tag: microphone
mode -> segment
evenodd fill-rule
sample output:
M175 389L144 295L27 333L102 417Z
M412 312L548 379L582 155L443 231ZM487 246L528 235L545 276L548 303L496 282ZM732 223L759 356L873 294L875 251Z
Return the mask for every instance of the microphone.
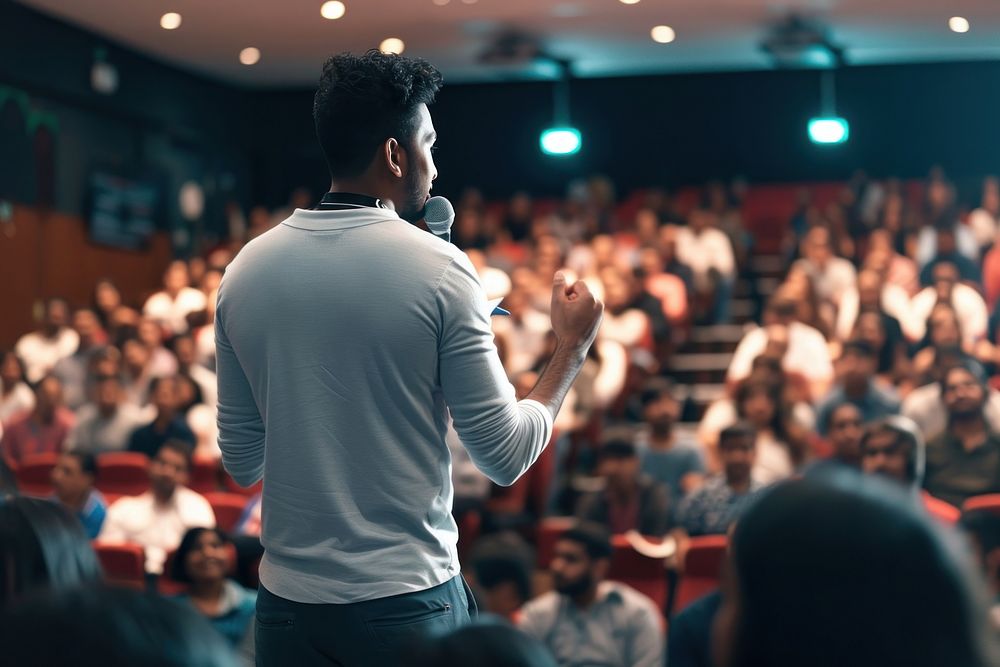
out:
M427 227L431 233L445 241L450 243L450 230L455 218L455 211L450 201L444 197L440 196L436 196L429 199L426 203L424 220Z

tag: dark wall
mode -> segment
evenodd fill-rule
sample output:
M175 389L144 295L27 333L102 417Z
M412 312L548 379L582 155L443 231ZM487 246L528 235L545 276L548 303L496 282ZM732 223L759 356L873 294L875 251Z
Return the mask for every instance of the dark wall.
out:
M539 153L538 134L552 119L552 87L548 82L445 86L432 110L440 136L438 193L454 196L466 185L480 185L490 197L504 197L521 188L542 194L563 194L569 181L595 173L610 175L621 193L640 186L686 184L740 175L756 182L841 179L859 166L878 176L920 177L935 162L960 179L1000 171L1000 134L996 129L1000 95L1000 62L847 68L837 75L838 111L851 122L851 141L839 147L816 147L806 138L806 121L820 111L818 72L780 71L577 80L572 83L572 118L584 135L583 151L571 158L550 158ZM312 90L247 91L160 63L17 5L0 1L0 85L28 94L32 111L56 118L56 208L80 213L86 173L105 165L159 174L168 196L168 225L181 226L176 208L176 189L185 178L206 181L210 199L209 227L222 226L221 205L228 199L274 206L285 203L292 188L306 184L316 195L326 187L326 169L316 144L311 119ZM121 89L111 97L92 92L88 77L96 48L104 48L120 73Z
M582 152L571 158L548 158L538 151L538 134L551 123L552 84L446 85L432 110L440 139L436 159L440 175L435 189L453 195L466 185L481 185L490 196L504 196L519 188L560 195L571 179L599 172L609 175L622 192L636 186L685 184L741 175L758 182L841 179L860 166L877 176L918 177L936 163L961 180L1000 170L1000 89L991 83L1000 79L1000 62L847 68L837 74L837 111L850 121L850 142L836 147L815 147L806 136L807 120L821 111L818 72L776 71L579 80L572 83L572 119L585 137ZM258 120L281 127L278 133L261 133L261 157L266 156L268 177L284 179L276 191L285 193L294 181L308 182L323 164L315 150L310 115L311 91L258 94ZM291 161L281 158L286 146L298 153Z

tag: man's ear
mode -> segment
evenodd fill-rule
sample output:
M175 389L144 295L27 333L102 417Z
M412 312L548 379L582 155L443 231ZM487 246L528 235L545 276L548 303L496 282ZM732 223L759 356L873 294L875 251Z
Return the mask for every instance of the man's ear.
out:
M402 146L395 138L388 138L383 145L384 158L389 171L398 178L402 178L407 170L407 157L405 149Z

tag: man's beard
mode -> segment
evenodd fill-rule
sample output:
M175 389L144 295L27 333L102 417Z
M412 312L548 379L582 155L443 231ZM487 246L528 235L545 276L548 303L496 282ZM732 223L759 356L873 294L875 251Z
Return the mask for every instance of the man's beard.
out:
M580 595L588 590L592 584L592 576L588 573L575 580L566 582L561 582L557 579L555 583L555 588L560 594L572 597Z
M400 204L397 210L397 214L404 220L411 223L416 223L424 218L426 206L422 188L412 171L406 184L406 200Z

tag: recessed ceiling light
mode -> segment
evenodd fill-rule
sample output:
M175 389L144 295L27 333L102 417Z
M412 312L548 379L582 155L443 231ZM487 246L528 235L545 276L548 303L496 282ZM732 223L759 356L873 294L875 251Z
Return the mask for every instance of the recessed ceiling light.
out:
M239 58L240 62L245 65L255 65L259 60L261 55L259 49L252 47L247 47L240 51Z
M163 29L170 30L178 29L182 22L182 18L180 14L175 12L168 12L161 16L160 24Z
M966 18L959 16L954 16L949 19L948 23L949 27L953 32L960 33L968 32L970 28L970 23Z
M654 41L664 44L674 41L676 34L672 27L664 25L658 25L651 29L651 36Z
M325 19L334 20L341 18L346 13L346 7L344 3L338 0L329 0L331 1L324 2L321 8L321 14Z
M405 48L404 42L400 38L391 37L382 41L379 47L379 50L384 53L391 54L401 54Z
M621 0L619 1L623 4L630 5L636 4L641 0Z
M435 5L440 6L444 6L450 3L450 0L432 0Z
M474 4L479 0L463 0L461 1L465 4Z

